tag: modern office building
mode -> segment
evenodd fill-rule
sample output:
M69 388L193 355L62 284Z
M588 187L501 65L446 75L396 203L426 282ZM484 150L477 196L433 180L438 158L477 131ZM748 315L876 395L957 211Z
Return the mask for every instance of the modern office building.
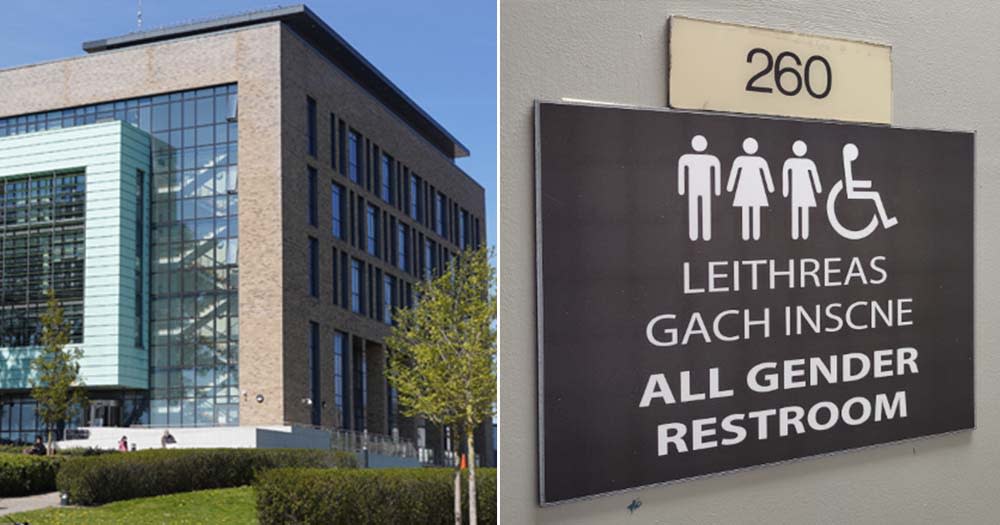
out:
M442 430L401 416L385 374L393 309L413 305L415 283L436 273L461 250L484 243L484 189L454 163L469 151L308 8L298 5L84 43L85 56L0 70L0 382L2 405L0 440L24 441L41 431L28 390L29 361L36 351L46 290L54 288L73 327L72 344L83 349L82 373L91 403L78 425L171 427L303 425L400 437L440 451L446 439Z

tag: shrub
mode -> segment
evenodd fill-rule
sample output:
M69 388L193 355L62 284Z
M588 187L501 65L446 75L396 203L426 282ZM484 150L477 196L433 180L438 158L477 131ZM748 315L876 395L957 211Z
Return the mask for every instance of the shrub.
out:
M366 524L373 525L392 524L449 525L453 523L453 470L436 468L339 470L284 468L261 473L255 483L258 517L260 525L283 524ZM477 515L480 524L496 524L496 469L478 469L477 474ZM463 489L463 511L467 517L467 485Z
M303 449L173 449L169 450L151 450L76 458L66 463L57 475L57 488L68 495L72 504L97 505L113 501L199 490L240 486L252 483L255 475L265 470L280 467L357 467L356 455L350 453Z
M19 454L23 454L24 449L28 448L31 445L16 444L10 443L8 444L0 444L0 453Z
M56 454L61 456L80 457L95 456L100 455L117 453L119 451L112 449L102 449L90 447L71 447L69 448L57 449Z
M0 454L0 497L12 497L43 493L55 490L57 473L61 460L53 458L35 456L8 454Z

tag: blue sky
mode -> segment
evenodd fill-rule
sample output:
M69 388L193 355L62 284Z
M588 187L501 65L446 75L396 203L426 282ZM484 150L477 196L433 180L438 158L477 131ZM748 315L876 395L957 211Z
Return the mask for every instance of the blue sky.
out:
M375 0L353 1L314 0L305 3L423 108L472 151L471 157L459 160L457 164L486 188L488 238L491 245L496 243L496 9L494 2L478 0ZM3 14L0 18L0 68L82 55L81 42L123 34L136 30L137 0L18 0L3 2ZM272 3L238 0L143 0L143 29L149 29L196 19L221 16L276 6Z

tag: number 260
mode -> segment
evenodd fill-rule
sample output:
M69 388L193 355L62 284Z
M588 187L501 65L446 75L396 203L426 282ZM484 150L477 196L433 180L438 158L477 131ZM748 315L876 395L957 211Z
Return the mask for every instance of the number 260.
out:
M799 93L804 85L808 93L813 97L819 99L825 98L830 92L832 85L832 72L831 67L827 59L819 55L812 56L806 60L802 73L797 68L803 65L799 57L794 53L786 51L779 53L775 59L768 50L761 48L754 48L748 52L746 60L751 64L756 55L763 55L766 61L763 68L748 80L745 91L768 93L773 93L773 88L754 84L773 70L774 84L779 92L787 96L793 96ZM815 63L819 63L825 70L825 86L820 92L814 89L812 77L812 68ZM782 66L787 59L793 61L794 65ZM789 77L792 78L784 83L781 81Z

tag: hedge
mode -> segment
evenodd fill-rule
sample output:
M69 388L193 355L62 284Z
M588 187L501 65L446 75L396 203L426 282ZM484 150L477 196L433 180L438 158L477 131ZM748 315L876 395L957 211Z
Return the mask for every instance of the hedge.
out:
M161 449L75 458L64 465L58 473L56 485L61 492L68 494L71 503L81 505L98 505L113 501L208 489L235 487L251 484L256 474L268 469L280 467L357 467L357 459L353 453L303 449Z
M12 497L36 494L54 491L56 487L56 478L61 460L57 458L24 455L6 454L0 454L0 497Z
M24 450L31 445L15 444L9 444L0 444L0 453L11 454L23 454Z
M453 482L454 470L439 468L332 470L300 468L283 468L261 473L255 483L258 518L261 525L284 524L360 524L377 525L390 524L453 525ZM477 469L477 515L479 524L497 524L496 491L496 469ZM463 483L463 514L467 516L467 484Z

